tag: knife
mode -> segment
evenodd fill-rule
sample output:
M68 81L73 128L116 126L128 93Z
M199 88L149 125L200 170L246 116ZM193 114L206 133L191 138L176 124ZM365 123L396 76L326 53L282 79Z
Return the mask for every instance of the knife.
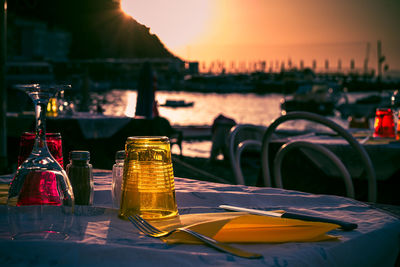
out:
M346 222L338 220L320 217L318 217L306 215L295 213L291 213L287 212L281 213L270 211L268 211L253 209L238 207L227 205L220 205L219 208L232 211L245 212L252 214L267 216L286 218L302 220L306 221L321 222L330 223L339 225L342 230L349 231L357 228L358 226L357 224L353 223Z

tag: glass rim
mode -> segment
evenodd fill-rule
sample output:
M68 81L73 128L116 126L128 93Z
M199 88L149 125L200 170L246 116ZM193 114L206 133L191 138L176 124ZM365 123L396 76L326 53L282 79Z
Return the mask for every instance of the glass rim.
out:
M168 141L169 143L169 138L166 136L131 136L127 138L127 141L165 141L163 142Z
M57 132L46 132L46 137L61 137L61 133ZM37 134L34 132L22 132L24 133L20 136L25 137L34 136Z
M383 108L378 108L377 107L376 112L392 112L392 109L390 108L385 108L381 107Z

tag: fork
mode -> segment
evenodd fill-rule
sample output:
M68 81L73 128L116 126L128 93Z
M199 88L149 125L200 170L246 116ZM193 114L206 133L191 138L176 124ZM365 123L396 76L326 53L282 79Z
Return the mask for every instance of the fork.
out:
M205 243L210 246L220 251L228 253L237 256L245 258L252 259L262 258L263 256L260 254L248 252L231 246L225 243L222 243L187 228L177 228L170 231L164 231L157 228L148 223L145 219L138 215L134 215L132 216L128 216L128 219L141 231L146 235L152 237L160 238L161 237L166 237L170 235L175 232L185 232L197 238Z

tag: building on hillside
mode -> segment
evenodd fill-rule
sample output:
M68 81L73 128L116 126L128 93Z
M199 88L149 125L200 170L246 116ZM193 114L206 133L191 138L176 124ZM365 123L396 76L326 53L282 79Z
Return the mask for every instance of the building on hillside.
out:
M39 61L66 61L69 55L71 40L71 34L65 31L58 29L49 29L46 23L38 21L33 21L16 18L8 22L8 57L9 61L30 61L34 60Z

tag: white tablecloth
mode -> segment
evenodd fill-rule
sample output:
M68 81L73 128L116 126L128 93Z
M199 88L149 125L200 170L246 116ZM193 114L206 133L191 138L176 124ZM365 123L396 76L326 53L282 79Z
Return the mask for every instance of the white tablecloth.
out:
M186 245L182 244L168 245L157 239L144 236L129 222L117 218L117 209L111 209L111 171L96 171L95 176L95 207L87 208L77 207L77 213L73 217L72 228L69 239L60 241L38 240L25 241L21 240L10 240L7 206L0 206L0 261L2 266L13 265L70 266L87 265L100 266L247 266L393 266L399 253L400 239L400 219L360 202L342 197L310 194L273 188L262 188L234 185L219 184L180 178L176 178L176 196L180 214L223 211L217 208L220 203L268 210L273 209L283 209L289 211L296 211L312 215L318 215L340 219L358 224L358 229L347 232L336 230L331 233L342 237L337 241L273 244L233 244L238 247L263 254L264 258L255 260L244 259L219 252L204 245Z
M64 115L54 119L66 119L68 120L73 119L78 121L81 130L83 134L85 139L110 138L113 134L117 133L120 129L127 125L132 118L128 117L118 116L111 116L107 115L90 113L86 112L77 112L70 116ZM50 121L53 118L49 118Z

